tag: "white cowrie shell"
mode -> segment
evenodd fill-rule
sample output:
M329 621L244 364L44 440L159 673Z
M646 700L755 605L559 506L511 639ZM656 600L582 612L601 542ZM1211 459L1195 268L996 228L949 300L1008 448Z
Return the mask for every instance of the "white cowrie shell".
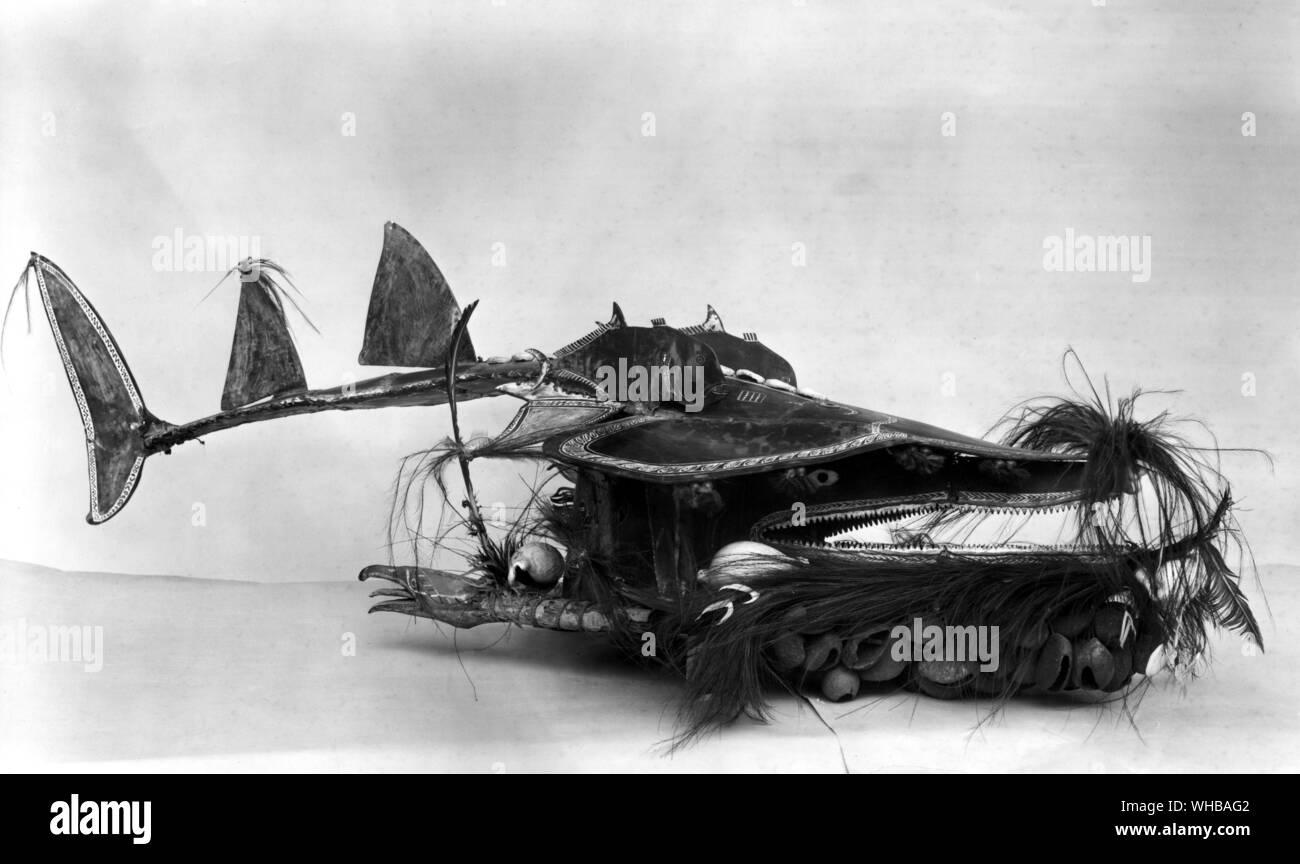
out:
M718 587L737 578L763 574L789 560L787 556L779 550L768 545L751 541L740 541L727 544L716 552L707 569L700 571L699 580L712 587Z
M521 545L510 560L507 576L509 585L513 585L522 578L540 586L549 586L555 584L564 573L564 559L559 550L549 544L540 542L528 542Z

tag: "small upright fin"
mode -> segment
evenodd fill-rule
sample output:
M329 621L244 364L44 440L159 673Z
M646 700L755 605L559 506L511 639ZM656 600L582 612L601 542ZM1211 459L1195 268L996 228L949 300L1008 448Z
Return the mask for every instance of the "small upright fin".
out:
M627 326L626 319L622 309L617 302L613 302L612 307L612 312L610 320L604 326L608 328L615 328Z
M692 325L680 328L681 332L691 335L707 332L725 332L725 328L719 315L711 305L707 305L707 313L705 321L697 325Z
M725 328L719 315L711 305L707 305L707 312L706 319L701 326L705 330L711 332L725 332Z
M617 329L625 328L627 324L624 313L618 303L614 302L612 306L612 311L610 321L603 323L597 322L597 328L556 351L554 356L559 359L579 350L592 342L605 333Z
M412 235L396 223L388 222L385 226L384 244L372 289L363 345L358 359L361 365L439 368L443 365L460 311L452 291L430 255ZM457 360L462 363L473 363L477 357L468 334L463 334Z
M241 281L240 299L230 359L221 404L222 411L229 411L252 403L269 396L277 396L306 389L305 375L288 327L279 287L273 282L268 270L260 266L256 273L256 279ZM253 274L241 268L241 278Z

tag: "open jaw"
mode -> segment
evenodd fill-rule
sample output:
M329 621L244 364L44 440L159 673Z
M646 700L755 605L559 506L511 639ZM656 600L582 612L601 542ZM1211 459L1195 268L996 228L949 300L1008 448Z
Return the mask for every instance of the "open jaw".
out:
M371 612L394 612L443 621L460 627L474 627L489 620L482 607L482 602L493 589L492 581L476 574L452 574L447 572L412 566L371 565L363 569L359 575L359 580L379 579L388 582L393 586L376 589L369 597L380 600L370 608Z
M750 539L776 547L928 557L940 553L975 555L1057 552L1084 555L1101 551L1099 544L1079 542L1080 528L1087 520L1090 510L1079 491L1013 493L945 491L807 506L774 512L754 524Z

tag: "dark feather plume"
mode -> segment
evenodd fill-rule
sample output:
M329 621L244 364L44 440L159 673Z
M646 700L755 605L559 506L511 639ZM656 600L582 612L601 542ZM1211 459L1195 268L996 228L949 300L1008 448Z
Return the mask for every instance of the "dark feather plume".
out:
M1140 390L1113 401L1107 388L1100 394L1089 382L1090 396L1075 400L1059 398L1027 403L1006 420L1005 443L1029 449L1080 456L1086 459L1082 489L1085 507L1080 510L1079 542L1099 544L1117 559L1136 550L1144 551L1153 592L1167 621L1171 650L1185 663L1205 651L1208 625L1218 625L1242 632L1262 646L1262 634L1240 588L1238 575L1227 561L1225 550L1235 550L1239 569L1250 564L1249 551L1232 514L1230 489L1218 466L1219 446L1197 446L1177 428L1200 425L1173 419L1166 410L1143 422L1136 418L1137 403L1147 394Z

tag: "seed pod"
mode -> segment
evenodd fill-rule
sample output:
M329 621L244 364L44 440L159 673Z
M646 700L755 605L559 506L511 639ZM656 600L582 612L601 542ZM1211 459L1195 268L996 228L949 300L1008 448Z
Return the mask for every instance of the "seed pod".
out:
M808 672L824 671L838 664L841 652L841 641L831 634L827 633L808 640L805 645L805 657L803 668Z
M794 606L789 609L780 617L783 624L789 626L792 630L796 630L807 619L807 609L803 606Z
M1039 652L1035 670L1034 681L1037 687L1048 692L1056 692L1066 687L1070 680L1072 663L1072 647L1070 641L1060 634L1053 634Z
M782 623L795 632L805 635L819 635L830 630L833 625L823 620L817 623L810 623L806 607L800 605L790 608L781 618Z
M1116 692L1124 688L1131 680L1133 669L1132 653L1126 649L1112 651L1114 662L1114 671L1110 684L1104 688L1107 692Z
M845 640L842 647L842 664L849 669L860 671L874 666L893 644L889 634L891 628L881 627L853 636Z
M1071 639L1080 635L1088 626L1094 617L1092 611L1079 609L1066 611L1051 622L1051 631Z
M978 664L973 661L962 661L933 660L918 662L916 670L917 675L923 679L938 684L953 684L965 681L973 677L978 670Z
M773 666L780 671L787 671L801 666L805 661L806 652L803 638L796 634L791 633L781 637L771 646L770 650L773 660Z
M1163 666L1164 660L1163 645L1165 641L1165 633L1161 619L1151 610L1138 621L1139 631L1133 647L1133 670L1135 674L1153 675Z
M910 664L908 660L895 659L895 646L909 637L904 636L897 638L888 638L885 649L871 665L857 670L861 680L866 683L877 683L891 681L897 678L906 671Z
M908 661L895 659L887 652L881 656L875 664L866 669L858 670L858 674L861 680L866 683L875 683L891 681L900 676L910 665Z
M856 697L859 689L859 677L855 672L843 666L836 666L825 673L822 679L821 686L823 695L829 700L835 702L845 701Z
M1133 672L1140 674L1153 675L1164 665L1163 634L1158 626L1140 633L1133 647Z
M1094 635L1107 647L1113 649L1130 646L1136 635L1136 629L1131 612L1127 606L1116 603L1107 603L1098 610L1093 622Z
M1111 683L1115 670L1115 663L1113 655L1097 637L1076 640L1073 647L1072 684L1076 687L1088 690L1105 690Z
M973 679L947 684L938 683L916 674L913 679L917 688L923 693L934 698L945 699L954 699L963 697L973 691Z

